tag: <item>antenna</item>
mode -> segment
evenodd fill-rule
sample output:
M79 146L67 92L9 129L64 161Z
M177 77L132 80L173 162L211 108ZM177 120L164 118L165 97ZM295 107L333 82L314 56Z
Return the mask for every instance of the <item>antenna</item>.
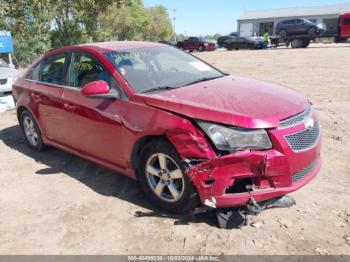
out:
M174 30L174 38L175 44L177 42L176 27L176 9L173 9L173 22L174 26L173 24Z

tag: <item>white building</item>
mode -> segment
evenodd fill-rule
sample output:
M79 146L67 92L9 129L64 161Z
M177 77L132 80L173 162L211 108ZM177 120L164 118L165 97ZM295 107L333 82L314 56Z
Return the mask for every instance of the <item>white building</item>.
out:
M326 24L328 33L332 33L336 32L339 21L339 16L343 13L350 12L350 3L343 3L345 4L340 4L324 6L303 7L295 8L272 9L268 10L248 11L244 12L239 18L237 22L238 31L241 36L253 36L254 32L259 35L263 35L264 31L268 30L271 35L275 33L276 26L279 21L296 18L304 18L314 22Z

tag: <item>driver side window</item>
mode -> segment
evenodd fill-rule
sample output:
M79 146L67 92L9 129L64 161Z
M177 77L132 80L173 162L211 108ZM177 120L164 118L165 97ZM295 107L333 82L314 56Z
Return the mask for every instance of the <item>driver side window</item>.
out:
M114 94L118 96L123 99L127 98L123 92L122 92L117 82L111 75L102 65L96 58L89 54L84 52L73 52L71 58L68 80L69 86L78 89L82 88L88 83L100 80L106 81L109 85L111 94Z
M103 80L110 84L112 79L112 77L96 59L90 55L85 53L79 52L73 52L72 55L70 68L69 79L69 86L76 88L81 88L88 83L99 80Z

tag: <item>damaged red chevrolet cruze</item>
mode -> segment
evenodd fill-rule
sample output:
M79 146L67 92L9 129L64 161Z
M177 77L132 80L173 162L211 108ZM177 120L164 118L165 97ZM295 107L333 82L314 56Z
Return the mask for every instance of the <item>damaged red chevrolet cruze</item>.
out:
M16 101L18 120L30 147L40 152L46 145L60 148L126 175L139 181L143 190L151 202L168 211L175 212L187 212L199 207L222 208L234 208L278 198L298 189L314 178L320 169L320 127L319 120L308 99L292 90L273 84L226 74L197 58L176 48L160 44L143 42L108 42L67 47L50 51L37 60L22 77L14 83L13 92Z

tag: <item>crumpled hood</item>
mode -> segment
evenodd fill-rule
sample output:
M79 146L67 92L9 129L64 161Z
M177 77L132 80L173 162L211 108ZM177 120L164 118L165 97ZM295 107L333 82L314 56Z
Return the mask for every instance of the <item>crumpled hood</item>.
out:
M204 82L172 90L155 94L143 96L145 103L151 106L183 115L192 118L220 123L247 128L267 128L278 127L281 120L302 112L309 104L308 100L303 96L292 90L274 84L246 78L234 76L229 76Z
M19 77L19 76L21 73L22 72L18 70L13 68L4 67L0 67L0 77Z

